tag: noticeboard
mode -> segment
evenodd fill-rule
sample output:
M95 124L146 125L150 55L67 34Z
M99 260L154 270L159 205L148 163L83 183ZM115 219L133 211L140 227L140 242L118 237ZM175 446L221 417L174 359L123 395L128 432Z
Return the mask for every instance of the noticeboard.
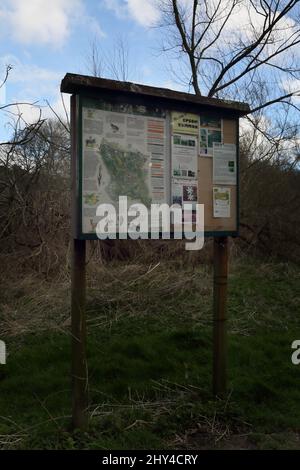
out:
M141 203L148 207L152 204L184 205L188 202L191 209L189 216L193 222L194 204L204 204L205 236L234 236L238 234L239 216L239 117L247 112L247 105L198 97L172 91L139 86L124 87L124 83L98 79L89 80L79 87L74 86L77 76L67 77L63 80L62 91L72 92L72 140L73 148L72 159L74 196L73 200L74 238L85 239L97 239L96 228L99 218L96 212L99 204L117 204L120 196L127 196L129 204Z

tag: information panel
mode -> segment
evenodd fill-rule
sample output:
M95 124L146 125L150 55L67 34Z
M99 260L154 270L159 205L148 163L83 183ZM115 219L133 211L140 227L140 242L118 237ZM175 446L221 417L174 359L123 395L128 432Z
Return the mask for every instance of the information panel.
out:
M79 166L80 170L78 195L80 206L80 214L78 224L79 236L86 238L96 238L96 228L100 218L96 211L100 204L113 204L117 209L120 196L127 196L128 205L141 204L148 208L153 204L180 205L183 209L188 203L191 210L186 212L183 221L195 222L196 203L204 205L205 230L206 235L219 233L234 234L237 230L238 177L237 139L237 119L225 119L217 112L189 113L161 107L129 104L129 102L115 103L101 99L95 100L91 98L79 97Z

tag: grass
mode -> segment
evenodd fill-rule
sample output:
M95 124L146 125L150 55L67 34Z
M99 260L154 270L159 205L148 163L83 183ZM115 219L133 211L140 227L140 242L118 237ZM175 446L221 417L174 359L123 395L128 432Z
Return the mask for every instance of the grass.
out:
M168 448L172 449L227 448L300 448L300 368L291 364L291 342L300 338L299 306L300 302L299 282L300 268L284 263L261 263L249 259L233 263L229 281L229 395L223 400L213 399L211 392L212 335L211 310L211 270L204 265L193 269L172 263L148 267L115 265L96 271L89 281L88 302L88 348L90 403L90 427L88 433L70 432L70 337L68 329L68 281L52 287L38 283L33 291L34 280L5 290L1 300L0 326L5 333L9 354L7 365L0 368L0 444L1 448L52 449L113 449Z

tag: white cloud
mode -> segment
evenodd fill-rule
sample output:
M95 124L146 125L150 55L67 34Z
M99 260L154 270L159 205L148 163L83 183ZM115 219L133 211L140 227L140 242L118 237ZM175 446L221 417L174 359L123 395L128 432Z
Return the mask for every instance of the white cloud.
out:
M43 0L32 0L28 1L20 0L4 0L4 9L2 9L2 21L9 25L9 32L15 40L23 44L40 43L50 43L56 46L63 44L70 32L70 19L73 15L73 11L80 7L81 0L52 0L48 2Z
M31 124L37 121L42 116L42 112L41 110L38 106L28 103L28 104L25 102L23 103L10 106L8 110L6 111L9 111L9 116L12 120L13 116L15 116L15 118L20 117L21 119L21 123L27 124Z
M12 67L9 76L8 85L12 83L19 83L24 82L32 83L36 86L35 82L39 83L42 82L56 81L62 78L61 73L40 67L34 64L24 63L17 57L13 55L7 54L7 55L0 57L0 72L2 76L7 65L11 65Z
M57 93L50 102L51 108L45 102L44 106L42 110L42 118L56 118L56 115L65 122L66 120L66 113L70 119L70 96L71 95L57 92Z
M6 83L3 82L3 80L0 80L0 106L6 104Z
M211 0L208 4L209 9L208 11L211 17L217 10L215 21L206 37L207 45L216 37L227 15L230 15L228 20L219 38L214 44L213 49L217 50L219 48L224 52L227 45L237 49L236 45L246 44L258 38L265 28L265 17L262 13L263 9L257 1L256 9L253 2L249 0L243 0L239 1L231 12L233 4L231 0L222 0L221 6L218 10L216 5L219 5L219 0ZM296 21L290 16L285 15L273 29L261 57L270 55L276 51L278 47L290 38L297 25ZM206 13L199 7L200 19L204 21L206 19ZM271 62L276 63L279 57L274 57ZM187 4L188 0L179 0L183 4ZM276 18L280 12L280 7L275 13Z
M44 97L50 97L56 94L59 89L61 80L64 74L61 72L41 67L35 64L26 63L22 61L17 57L13 55L7 55L0 58L0 77L4 76L6 65L13 65L6 84L7 96L7 100L12 101L25 102L41 102ZM30 110L26 109L26 113Z
M156 23L160 16L160 12L155 5L155 0L103 0L103 3L106 8L112 11L120 18L126 19L129 17L136 21L140 25L146 27L151 26Z
M35 44L49 44L55 47L59 47L63 45L70 35L74 23L88 25L89 29L95 34L102 37L104 34L96 19L86 14L84 0L53 0L49 1L45 0L1 0L2 4L0 8L0 28L6 35L10 35L16 41L24 45Z
M291 97L292 103L299 107L300 101L300 80L298 79L290 79L288 80L283 80L281 84L282 94L285 94L294 93L294 96Z
M300 94L300 80L298 79L289 79L291 80L287 80L283 81L281 85L284 92L287 93L295 93Z
M115 15L119 18L123 18L123 19L127 18L128 14L127 5L126 5L124 0L102 0L102 4L106 7L105 8L115 13Z
M21 104L10 106L4 110L6 116L10 118L21 114L23 120L27 123L35 122L40 116L40 111L43 118L56 117L47 104L46 97L57 114L65 119L65 115L60 93L60 82L64 74L56 71L40 67L35 64L24 63L17 57L13 55L7 55L0 58L0 71L1 77L4 73L6 64L11 64L13 67L9 75L7 83L7 101L10 103L21 103ZM64 97L67 110L69 110L69 102L68 97Z
M263 27L264 23L264 17L255 10L250 0L241 0L234 8L219 40L218 45L224 40L229 42L237 35L244 40L249 39L259 34ZM108 9L112 11L120 18L126 19L130 18L134 20L142 26L147 27L151 26L157 23L161 17L161 12L158 7L159 3L157 0L102 0L102 4ZM217 9L218 12L215 18L215 23L212 29L214 31L213 35L218 31L226 16L230 11L232 7L232 0L223 0L218 10L219 0L210 0L208 3L208 11L211 17ZM275 28L273 37L275 45L279 39L283 40L288 38L289 32L289 27L295 26L295 21L289 17L285 17L280 23L280 27ZM192 0L179 0L179 4L185 11L189 23L192 12L192 8L193 4ZM207 20L205 10L199 6L200 19L204 21ZM269 48L274 47L271 43ZM209 38L206 39L210 42Z
M6 108L4 115L1 116L3 128L4 132L0 139L0 143L9 139L16 120L19 119L21 126L33 124L40 119L56 119L58 115L62 121L67 122L66 112L69 120L70 114L70 99L69 95L63 94L61 96L58 90L56 94L49 102L52 108L50 108L45 100L40 100L40 102L36 104L31 103L29 99L19 104L14 104L8 108ZM18 100L14 100L15 103Z
M129 13L139 24L146 27L155 24L159 18L160 14L154 4L154 0L127 0L127 5Z
M89 30L90 34L91 32L93 36L100 39L106 37L106 35L104 31L101 28L98 22L94 17L87 15L85 16L83 16L81 20L86 26Z
M249 38L253 39L259 37L259 36L265 27L265 17L261 14L258 13L249 0L243 0L233 11L233 13L230 18L224 29L225 34L231 35L230 34L238 32L243 39ZM268 47L270 51L274 50L279 41L287 40L290 35L290 29L296 25L294 20L291 18L286 16L275 26L269 40L269 45ZM226 14L230 9L232 5L230 1L224 4L225 6L222 15ZM279 11L276 12L276 18L279 14Z

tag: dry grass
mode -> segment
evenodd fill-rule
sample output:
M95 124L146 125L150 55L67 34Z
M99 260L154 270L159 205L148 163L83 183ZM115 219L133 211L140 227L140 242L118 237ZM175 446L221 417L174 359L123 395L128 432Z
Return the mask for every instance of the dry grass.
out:
M135 262L130 264L126 262L118 263L98 264L94 261L89 261L87 268L87 301L88 323L92 326L102 326L118 320L119 316L146 315L161 312L162 300L168 311L176 310L178 315L178 305L177 301L185 299L191 308L192 318L200 320L200 312L197 305L198 299L202 296L202 303L201 316L205 309L205 302L208 311L211 292L211 277L210 268L204 264L196 269L188 265L181 268L181 276L178 275L179 269L177 260L173 262L157 262L148 264ZM18 280L8 277L2 277L3 290L0 299L0 331L3 336L18 336L33 332L39 332L53 330L64 330L67 334L70 323L70 281L68 273L58 279L46 280L39 276L31 274ZM190 296L191 289L197 290L197 296Z
M60 283L48 282L32 276L21 279L19 282L12 283L11 281L5 285L1 298L0 327L1 334L5 336L17 336L33 332L39 332L54 329L62 329L69 317L68 307L69 301L69 292L70 286L69 282Z

